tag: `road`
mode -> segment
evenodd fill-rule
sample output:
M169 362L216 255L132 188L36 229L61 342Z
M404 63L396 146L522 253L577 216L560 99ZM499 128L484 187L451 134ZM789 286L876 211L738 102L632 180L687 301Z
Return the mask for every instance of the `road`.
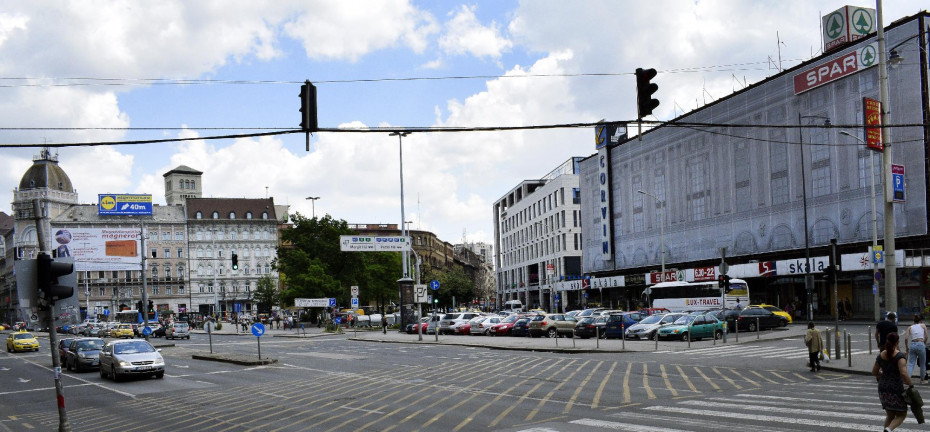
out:
M74 431L333 431L460 431L481 430L537 432L558 431L710 431L751 429L755 431L826 431L877 430L883 418L872 377L834 372L810 373L804 366L803 344L789 338L735 346L713 346L685 352L641 352L573 354L500 350L442 345L412 345L350 341L345 334L304 339L263 337L261 354L279 359L275 365L242 366L191 359L191 353L209 351L206 335L195 334L190 341L182 340L162 350L168 364L165 379L140 379L117 383L101 379L96 372L64 372L63 381L68 417ZM57 430L58 421L47 337L38 353L0 354L0 430ZM256 355L256 338L213 335L214 351ZM912 417L899 431L918 430Z

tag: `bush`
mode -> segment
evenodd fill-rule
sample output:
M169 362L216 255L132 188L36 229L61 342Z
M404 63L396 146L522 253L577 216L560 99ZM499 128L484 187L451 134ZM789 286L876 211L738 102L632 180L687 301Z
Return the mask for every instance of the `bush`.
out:
M215 330L217 330L218 331L222 329L222 323L220 322L216 322L215 326Z

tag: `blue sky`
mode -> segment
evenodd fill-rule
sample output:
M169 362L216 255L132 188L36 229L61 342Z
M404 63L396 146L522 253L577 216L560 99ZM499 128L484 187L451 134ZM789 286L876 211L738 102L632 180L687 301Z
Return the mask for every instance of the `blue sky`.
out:
M1 130L0 144L28 144L209 136L241 132L198 128L298 128L299 82L309 78L318 88L319 125L328 128L535 125L635 118L633 71L639 66L659 69L656 118L666 120L740 88L776 73L779 54L785 69L820 53L820 17L847 3L840 1L547 1L178 1L143 2L102 0L83 2L36 1L7 3L0 16L0 109L3 127L159 128L155 130ZM93 203L100 192L150 193L163 204L162 174L182 163L204 172L204 197L263 197L267 194L306 216L312 212L305 196L320 196L315 211L354 223L400 223L397 138L379 134L322 133L314 135L309 153L302 134L131 146L104 146L60 149L59 159L85 203ZM433 231L445 241L492 241L491 204L523 180L540 177L568 158L593 154L593 130L548 130L492 133L420 133L404 138L405 212L415 228ZM0 210L9 213L13 191L38 148L2 148L0 183L11 199L0 203ZM885 2L885 24L927 8L919 1ZM336 83L331 81L455 76L514 77ZM73 77L112 78L117 85L90 85ZM245 80L250 84L205 84L204 80ZM613 73L607 77L571 77L567 74ZM684 68L701 68L700 72L673 72ZM166 84L153 84L146 79L168 79ZM552 77L526 77L533 74L564 75ZM874 2L849 2L873 8ZM194 84L180 84L178 80L200 80Z

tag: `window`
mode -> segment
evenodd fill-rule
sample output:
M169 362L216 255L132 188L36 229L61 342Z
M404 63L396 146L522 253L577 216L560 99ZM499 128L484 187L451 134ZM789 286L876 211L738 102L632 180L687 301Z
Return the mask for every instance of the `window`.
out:
M170 257L170 248L164 248L164 253L163 257L166 258Z
M219 217L219 213L216 211L215 210L212 214L212 218L214 219L218 219Z
M172 290L170 286L167 286L165 289L165 293L166 295L170 295L172 294Z
M151 269L151 277L153 278L157 278L158 276L158 270L157 266L152 266Z
M734 176L736 195L736 202L735 209L751 209L751 200L752 194L750 176L750 155L748 145L744 140L736 144L734 155Z
M202 219L202 213L201 211L197 211L195 214L195 218L198 219Z
M826 195L832 193L831 171L830 156L831 148L827 143L827 133L822 130L815 130L811 138L811 165L812 189L814 197Z
M163 231L161 234L161 240L164 241L169 241L170 239L170 232L168 231Z
M183 278L184 276L184 268L183 264L178 264L177 267L177 273L179 278Z
M185 189L185 184L184 180L180 179L178 181L178 185L179 189Z
M151 290L153 295L159 295L159 287L157 286L153 286Z
M872 157L874 151L866 149L860 149L858 152L858 168L859 188L870 188L872 184L871 176L874 172L874 180L876 187L876 191L880 191L881 179L880 174L882 169L878 162L882 159Z
M236 215L235 212L230 212L229 215L229 219L236 219Z
M707 174L705 157L695 157L689 162L687 167L689 198L688 207L692 222L705 219L707 212L707 201L705 175Z
M178 247L177 250L177 258L184 258L184 252L182 247Z
M251 211L247 211L246 214L246 219L252 219L253 217L252 218L252 213Z
M179 232L175 232L175 241L182 241L184 240L184 236L182 231L177 231Z
M153 258L157 258L157 248L153 247L152 249L151 247L151 257Z
M171 275L171 268L170 266L166 264L164 267L164 271L165 277L166 279L170 279Z
M183 285L179 286L178 285L177 293L180 295L184 295L184 290L185 290ZM183 308L187 305L179 305L179 309L182 308Z
M205 286L204 284L200 284L199 287L199 292L201 293L205 293Z

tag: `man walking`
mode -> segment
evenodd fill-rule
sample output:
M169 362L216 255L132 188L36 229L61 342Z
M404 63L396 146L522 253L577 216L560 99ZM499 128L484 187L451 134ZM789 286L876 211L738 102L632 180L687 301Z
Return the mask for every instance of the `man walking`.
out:
M886 319L877 323L874 335L878 346L881 350L884 345L887 335L893 332L898 334L898 329L896 323L896 315L893 311L886 314Z
M809 357L811 372L819 371L821 369L820 362L820 356L823 349L823 342L821 334L819 330L815 329L815 325L812 321L808 323L808 329L805 338L805 343L809 351Z

